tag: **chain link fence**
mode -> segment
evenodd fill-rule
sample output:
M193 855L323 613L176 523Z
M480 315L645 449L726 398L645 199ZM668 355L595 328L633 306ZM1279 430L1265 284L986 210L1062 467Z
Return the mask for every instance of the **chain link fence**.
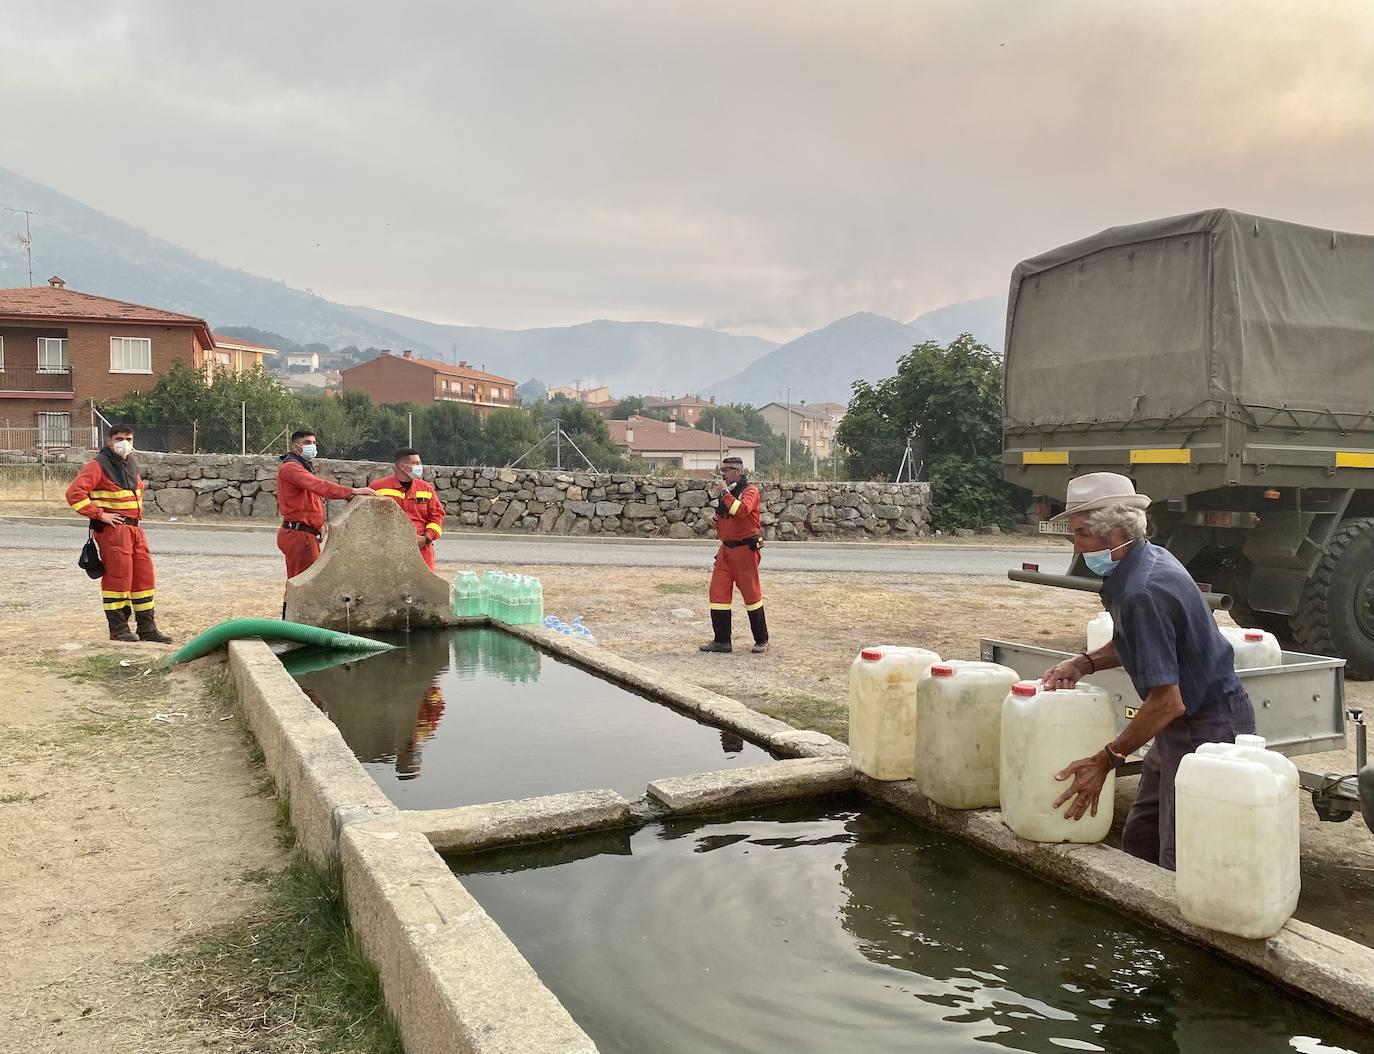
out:
M0 510L11 510L27 505L43 506L65 504L63 496L66 488L100 441L99 431L96 427L64 425L60 428L13 427L0 424Z

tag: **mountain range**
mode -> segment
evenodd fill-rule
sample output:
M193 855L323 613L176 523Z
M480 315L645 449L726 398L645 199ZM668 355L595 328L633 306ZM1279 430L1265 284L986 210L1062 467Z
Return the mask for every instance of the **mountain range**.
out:
M792 400L846 402L855 377L875 381L891 374L898 358L914 344L931 338L946 342L965 330L1000 350L1005 302L992 298L970 300L923 314L907 324L862 311L782 345L757 337L658 322L596 320L570 326L515 330L440 324L359 305L347 305L224 265L155 236L19 174L0 167L0 205L34 210L33 267L36 282L59 274L71 289L197 315L215 327L248 326L282 335L293 342L411 350L422 356L469 363L514 379L610 386L615 395L702 392L724 401L765 402L784 398L789 387ZM0 287L22 286L28 282L26 255L13 231L22 230L23 218L7 212L0 230Z

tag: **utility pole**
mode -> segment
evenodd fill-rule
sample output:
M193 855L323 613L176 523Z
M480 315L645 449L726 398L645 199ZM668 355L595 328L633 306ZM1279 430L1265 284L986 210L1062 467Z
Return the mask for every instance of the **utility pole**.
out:
M21 213L25 216L25 234L16 236L20 244L26 250L28 267L28 283L31 288L33 284L32 255L32 239L30 225L31 216L37 214L35 211L10 207L5 207L6 211Z
M790 467L792 459L791 452L791 440L792 408L790 399L791 387L785 388L786 394L787 425L785 462Z

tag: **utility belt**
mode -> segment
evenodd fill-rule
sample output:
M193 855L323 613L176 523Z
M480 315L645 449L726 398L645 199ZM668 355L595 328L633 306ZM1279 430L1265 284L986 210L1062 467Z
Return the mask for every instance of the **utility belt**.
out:
M123 524L106 524L98 520L91 520L90 529L96 533L99 533L108 527L126 526L131 527L139 527L140 523L139 519L126 518Z
M722 540L722 545L728 548L735 548L747 546L752 550L757 551L762 548L763 540L761 536L757 535L746 538L734 540Z
M319 530L308 524L298 521L283 521L282 525L282 529L297 531L313 535L318 540L322 540L322 534Z

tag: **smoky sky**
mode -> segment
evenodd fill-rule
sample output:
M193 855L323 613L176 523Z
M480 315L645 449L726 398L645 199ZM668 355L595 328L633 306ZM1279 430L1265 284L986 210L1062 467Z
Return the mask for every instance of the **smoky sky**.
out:
M308 3L69 2L58 6L0 2L0 164L215 260L341 300L454 323L526 328L600 318L659 319L785 339L860 309L904 319L955 300L1002 294L1016 261L1109 226L1220 205L1341 230L1374 231L1374 7L1364 1L1033 0L696 2Z

